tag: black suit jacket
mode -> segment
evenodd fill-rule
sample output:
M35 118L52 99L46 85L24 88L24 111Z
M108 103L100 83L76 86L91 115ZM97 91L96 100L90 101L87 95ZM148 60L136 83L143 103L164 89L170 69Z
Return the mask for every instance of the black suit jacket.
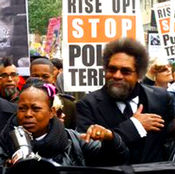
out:
M17 112L17 104L15 103L10 102L0 97L0 133L1 131L6 124L8 120L11 116Z
M120 111L117 106L115 101L107 94L104 87L101 89L86 95L86 96L76 104L77 116L77 130L81 132L85 132L89 126L89 125L94 124L98 124L118 132L124 141L128 146L130 150L131 156L130 163L143 163L161 161L163 160L162 154L163 152L162 150L166 134L166 128L170 121L174 118L175 114L175 110L173 106L172 98L170 96L167 91L161 88L150 86L143 85L141 85L142 93L138 95L146 98L146 103L142 103L145 106L144 111L146 113L154 113L162 116L165 121L165 127L162 131L158 132L148 132L146 138L141 138L138 132L133 123L130 119L126 119Z

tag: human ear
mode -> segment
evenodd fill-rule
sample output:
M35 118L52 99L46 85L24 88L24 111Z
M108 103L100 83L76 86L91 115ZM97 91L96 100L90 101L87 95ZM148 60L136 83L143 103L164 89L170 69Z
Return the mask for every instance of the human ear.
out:
M56 117L56 111L55 107L53 107L51 108L51 112L50 119L52 119L55 115Z

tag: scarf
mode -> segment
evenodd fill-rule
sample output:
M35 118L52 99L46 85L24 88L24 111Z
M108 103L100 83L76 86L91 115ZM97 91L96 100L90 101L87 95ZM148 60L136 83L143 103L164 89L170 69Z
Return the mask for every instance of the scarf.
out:
M68 139L67 134L64 127L63 123L56 117L55 116L52 120L51 118L49 130L46 136L41 140L37 141L37 140L31 140L32 150L34 153L38 152L38 153L41 157L50 158L57 155L57 154L61 153L65 150L68 145ZM15 115L9 119L6 125L2 131L0 135L0 141L2 146L5 150L8 155L8 156L12 156L13 154L16 150L14 147L14 143L12 142L12 138L10 137L10 133L13 129L14 131L14 126L18 126L16 115Z
M64 128L64 125L59 121L57 117L55 117L51 120L50 124L49 131L46 136L42 139L38 141L34 139L31 142L33 148L33 152L36 153L38 152L39 155L46 158L52 158L60 153L64 153L63 152L66 148L68 145L68 139L67 134Z

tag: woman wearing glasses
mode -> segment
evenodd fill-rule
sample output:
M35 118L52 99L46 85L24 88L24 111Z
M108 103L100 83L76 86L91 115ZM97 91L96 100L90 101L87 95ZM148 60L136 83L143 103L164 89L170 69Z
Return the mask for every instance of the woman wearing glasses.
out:
M173 76L172 67L170 63L167 59L163 58L153 58L151 59L150 60L150 65L146 74L145 78L143 79L143 83L150 85L153 85L167 89L171 84L173 81Z

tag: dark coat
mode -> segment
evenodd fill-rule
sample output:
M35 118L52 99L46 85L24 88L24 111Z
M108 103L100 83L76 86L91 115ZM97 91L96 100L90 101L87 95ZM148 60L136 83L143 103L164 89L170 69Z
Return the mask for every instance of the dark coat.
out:
M76 121L76 114L75 110L76 112L75 100L76 99L72 98L72 96L64 94L60 94L60 93L58 94L62 104L63 104L63 112L65 115L64 122L64 126L67 128L71 129L75 129Z
M34 139L31 142L32 147L32 151L47 159L51 159L61 165L66 166L83 166L87 165L94 166L115 165L122 164L126 162L128 158L128 150L124 144L120 136L115 133L114 136L115 137L113 141L103 141L102 143L99 141L91 141L87 143L79 137L79 133L73 130L69 129L64 129L64 127L57 117L54 117L51 121L47 135L43 139L38 141ZM14 125L18 125L15 117L9 119L8 125L6 125L1 133L0 138L0 165L2 165L6 159L12 156L16 150L14 147L13 142L10 136L10 132L14 129Z
M165 127L162 131L158 132L149 132L145 138L141 138L133 123L130 119L126 119L120 111L116 104L116 101L111 98L107 93L104 87L101 89L91 93L77 103L77 130L80 132L85 132L90 124L98 124L103 126L109 129L112 129L117 132L128 146L130 151L131 156L130 163L144 163L151 162L162 161L163 150L162 150L166 134L166 130L167 126L172 119L175 115L175 111L172 103L172 99L166 90L157 87L149 86L141 84L142 93L139 94L144 98L145 103L141 103L144 105L144 113L153 113L161 115L165 122Z
M145 76L142 81L144 84L149 85L155 85L155 81L152 80L146 76Z
M16 113L17 109L17 104L10 102L0 97L0 133L1 131L6 124L8 120L12 115Z

